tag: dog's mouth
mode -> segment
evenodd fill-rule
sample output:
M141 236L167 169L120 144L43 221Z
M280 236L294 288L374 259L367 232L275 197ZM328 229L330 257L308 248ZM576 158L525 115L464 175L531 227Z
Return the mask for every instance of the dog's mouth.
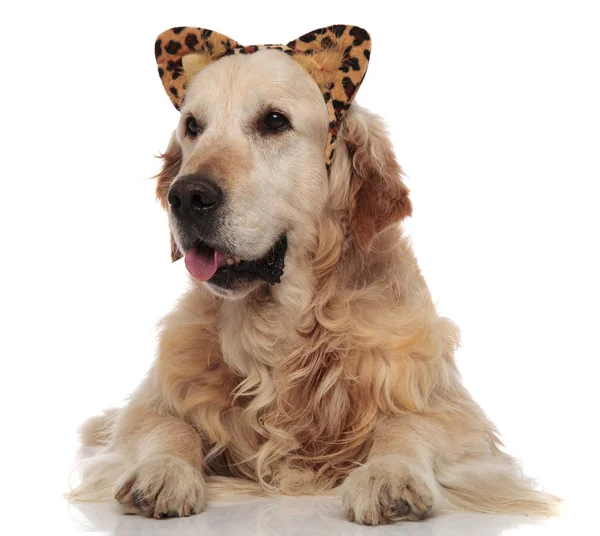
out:
M244 260L202 243L200 243L188 250L185 256L185 265L191 275L201 281L210 283L226 289L231 289L242 283L248 283L260 279L271 285L279 283L284 271L284 261L287 248L287 240L284 234L263 257L255 260Z

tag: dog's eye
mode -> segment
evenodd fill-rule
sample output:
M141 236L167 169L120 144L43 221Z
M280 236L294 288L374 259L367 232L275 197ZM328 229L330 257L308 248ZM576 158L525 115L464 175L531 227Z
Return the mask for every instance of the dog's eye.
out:
M291 127L290 123L286 116L279 112L271 111L265 115L263 120L264 128L266 132L275 133L280 132L286 130Z
M185 126L186 127L185 132L186 136L193 138L197 136L201 131L201 127L193 116L191 116L186 119Z

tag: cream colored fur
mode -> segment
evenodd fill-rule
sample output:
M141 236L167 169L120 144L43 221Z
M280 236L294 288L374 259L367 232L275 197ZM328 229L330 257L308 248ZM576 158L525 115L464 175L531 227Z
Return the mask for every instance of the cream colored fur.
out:
M166 155L157 193L163 202L169 185L181 174L205 165L215 154L240 152L239 158L217 164L232 169L225 187L234 201L227 233L246 252L264 253L283 227L288 232L289 247L281 285L260 285L231 301L196 281L162 323L157 361L125 407L89 421L82 430L83 442L95 450L83 465L81 484L70 493L71 500L118 500L128 512L158 517L200 512L208 500L239 494L308 494L339 493L346 517L361 524L376 524L420 519L445 507L493 513L548 515L556 512L558 500L535 489L511 457L503 452L494 427L462 386L453 358L459 337L456 325L438 315L410 247L396 223L410 213L410 202L381 119L354 104L344 121L330 178L322 168L322 148L326 132L326 111L316 87L311 93L309 76L284 55L272 51L217 61L196 76L186 106L204 114L220 113L206 137L193 147L177 132ZM294 121L295 137L289 146L257 146L244 134L245 112L256 106L269 68L280 73L277 87L267 98L274 101L282 94ZM274 233L252 225L259 220ZM259 196L269 192L268 204Z

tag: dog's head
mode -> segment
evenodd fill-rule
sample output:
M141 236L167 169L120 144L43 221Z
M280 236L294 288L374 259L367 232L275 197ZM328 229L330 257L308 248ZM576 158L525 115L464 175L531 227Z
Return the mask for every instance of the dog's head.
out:
M289 249L306 247L305 234L315 227L324 212L333 189L343 193L353 238L358 248L367 251L376 233L410 213L410 203L387 138L383 135L375 118L362 112L345 114L366 70L368 34L353 27L337 26L307 34L287 46L243 47L219 34L177 28L164 33L157 42L158 69L171 99L182 114L164 157L163 168L158 177L157 194L169 214L173 261L185 254L186 268L214 292L225 297L241 297L263 284L279 283ZM340 137L345 161L351 156L351 171L344 172L332 159ZM362 58L356 58L356 46L362 51Z

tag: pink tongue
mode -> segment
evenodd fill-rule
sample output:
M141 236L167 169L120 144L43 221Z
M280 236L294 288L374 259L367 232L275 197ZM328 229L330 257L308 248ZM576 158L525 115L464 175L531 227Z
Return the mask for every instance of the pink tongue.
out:
M192 276L201 281L207 281L214 275L218 268L226 263L227 259L227 255L217 250L212 253L208 251L200 251L195 248L188 251L185 256L185 264L187 269Z

